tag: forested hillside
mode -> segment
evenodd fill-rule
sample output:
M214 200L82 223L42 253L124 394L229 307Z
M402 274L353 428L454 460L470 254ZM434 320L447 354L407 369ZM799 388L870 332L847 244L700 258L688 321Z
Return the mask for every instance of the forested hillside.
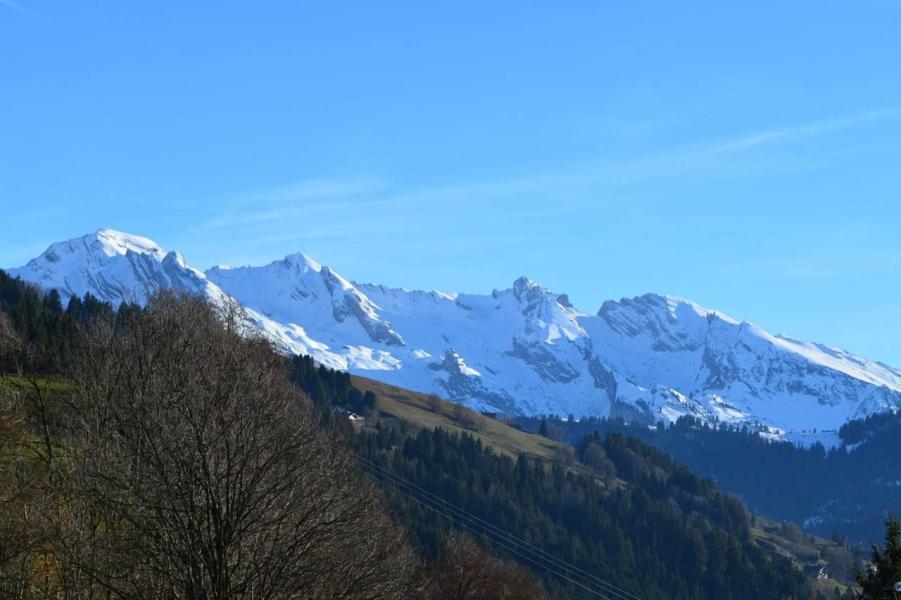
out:
M712 482L699 478L663 454L633 438L613 434L584 448L568 464L501 455L469 434L450 434L441 429L421 429L411 436L403 422L391 424L381 420L378 427L367 428L357 435L356 450L390 478L395 476L462 509L547 552L643 598L756 598L807 597L805 577L786 559L772 557L752 541L749 524L751 517L739 502L720 493ZM320 367L307 357L294 358L293 378L323 406L334 405L364 414L373 411L346 374ZM439 517L407 493L393 495L402 521L409 527L416 546L430 556L458 522ZM553 567L528 564L543 576L544 585L567 598L594 597L579 586L561 579Z
M828 450L820 444L804 447L792 443L766 440L755 432L728 426L712 427L691 418L684 418L669 426L659 424L656 430L623 422L592 419L576 422L560 419L522 419L523 428L578 445L585 436L594 433L620 433L637 438L658 448L699 474L714 479L721 488L740 497L750 509L774 519L801 523L809 531L829 537L836 535L856 543L867 544L882 538L885 513L901 514L901 445L901 414L884 413L848 423L837 432L843 444Z
M750 536L749 513L739 504L661 453L634 439L611 434L554 461L499 454L468 434L408 427L401 421L380 418L373 393L360 392L347 374L323 368L304 357L285 359L245 329L240 313L218 314L202 300L162 295L143 309L126 305L116 309L89 298L71 300L67 306L0 272L0 334L4 375L0 389L0 498L5 506L0 522L0 595L16 598L99 597L281 598L299 592L310 598L540 598L545 593L523 568L531 569L555 597L600 597L559 574L584 571L622 594L646 598L808 598L808 580L786 559L764 551ZM459 518L448 520L403 491L396 481L407 482L557 559L553 564L531 561ZM367 417L364 426L349 423L346 409ZM390 495L387 505L371 482L373 476ZM447 595L448 590L466 588L465 595ZM469 532L480 544L459 536Z

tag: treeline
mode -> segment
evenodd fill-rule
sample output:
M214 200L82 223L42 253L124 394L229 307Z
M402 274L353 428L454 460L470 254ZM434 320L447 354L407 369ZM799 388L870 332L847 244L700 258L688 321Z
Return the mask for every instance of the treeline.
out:
M515 460L494 452L472 436L452 434L440 429L409 432L404 424L381 423L377 428L358 433L355 446L360 456L404 481L498 527L549 554L643 598L807 598L809 593L803 575L786 560L770 557L750 539L749 515L740 502L719 492L711 481L702 479L657 450L633 438L615 434L589 437L577 448L577 465L550 464L521 456ZM330 415L329 407L349 407L359 395L351 376L319 366L306 356L292 359L292 380L303 388ZM427 557L437 555L443 540L462 524L437 514L409 495L392 491L395 509L419 551ZM545 587L561 598L590 598L594 596L550 570L527 562L541 577ZM336 427L347 421L339 418Z
M331 420L332 408L336 407L362 414L371 414L375 406L376 399L373 391L362 392L353 385L351 375L347 372L330 369L315 362L309 355L297 355L290 358L290 378L292 383L306 392L325 420Z
M55 373L65 369L70 362L86 328L96 322L112 322L117 314L135 310L136 306L124 304L115 309L108 303L102 302L89 293L83 297L71 296L64 306L58 291L54 289L46 292L0 270L0 335L4 335L8 342L15 340L15 355L8 352L1 359L5 361L0 366L5 373L18 367L33 372Z
M486 552L462 536L443 539L440 555L427 563L414 552L402 527L392 519L379 489L357 469L356 460L333 430L323 429L308 398L289 382L290 363L250 330L238 310L215 310L201 299L162 294L152 298L146 309L102 307L92 319L80 321L35 290L14 290L21 282L4 282L20 296L5 295L0 345L3 362L16 368L0 373L0 595L13 599L245 599L312 598L344 599L544 598L544 593L530 572ZM60 353L61 332L50 324L60 321L75 324L77 330ZM33 365L57 371L31 371Z
M724 425L714 427L686 416L671 425L660 424L654 429L620 420L586 419L578 422L556 418L519 420L521 427L578 445L585 435L619 433L637 438L661 450L700 475L713 478L721 489L739 496L753 511L775 519L801 523L811 532L830 537L835 535L855 543L868 543L881 538L885 513L901 514L901 414L885 413L846 423L838 433L843 445L828 450L820 443L805 447L792 443L766 440L750 429Z
M885 438L896 437L901 427L901 412L886 412L884 413L876 413L863 419L852 420L842 425L838 432L839 436L845 445L852 446L863 442L885 444Z

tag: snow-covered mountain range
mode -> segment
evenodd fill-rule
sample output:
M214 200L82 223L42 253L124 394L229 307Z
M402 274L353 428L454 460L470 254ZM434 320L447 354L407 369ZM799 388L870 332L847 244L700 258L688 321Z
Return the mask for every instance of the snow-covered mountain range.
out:
M204 273L189 266L178 252L166 252L150 239L106 229L51 246L40 256L10 273L46 288L57 288L63 296L90 293L108 302L143 302L158 289L174 289L202 295L219 304L230 297L242 304L259 327L286 351L309 354L326 365L467 404L477 409L525 415L623 416L651 423L690 414L709 421L745 423L792 437L806 430L833 430L850 418L901 408L901 371L838 349L779 336L683 299L652 294L604 303L596 314L581 312L567 298L523 277L510 288L480 295L397 289L353 282L299 253L260 267L214 267Z

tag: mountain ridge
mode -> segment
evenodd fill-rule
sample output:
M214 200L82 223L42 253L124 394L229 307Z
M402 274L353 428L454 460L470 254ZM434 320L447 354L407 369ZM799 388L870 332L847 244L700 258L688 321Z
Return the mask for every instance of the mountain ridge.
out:
M144 303L157 290L170 289L199 294L218 304L233 299L243 306L259 328L287 352L309 354L323 364L421 392L437 394L479 410L528 415L625 416L652 424L689 415L706 421L745 424L773 436L806 439L802 432L813 429L833 431L849 419L901 408L901 371L831 346L798 341L675 296L652 294L603 302L595 315L578 310L567 297L523 276L508 288L480 294L411 290L351 281L301 252L261 266L215 267L203 272L188 265L183 257L143 237L101 228L97 232L51 245L43 254L9 273L44 287L58 289L64 297L89 292L105 301Z

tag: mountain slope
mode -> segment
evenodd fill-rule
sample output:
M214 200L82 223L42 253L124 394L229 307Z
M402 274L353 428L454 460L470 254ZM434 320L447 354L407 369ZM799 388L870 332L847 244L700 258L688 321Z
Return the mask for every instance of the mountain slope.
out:
M258 327L289 352L308 354L327 365L428 394L433 393L479 410L529 415L622 416L651 423L690 414L704 420L747 424L777 436L798 437L803 429L833 430L849 419L901 408L901 371L823 345L809 344L770 334L749 323L741 322L683 299L655 295L605 302L595 315L574 308L567 297L522 277L509 288L482 295L406 290L353 282L299 253L260 267L216 267L203 273L188 266L182 257L144 238L104 229L93 234L52 245L44 254L10 273L48 288L56 287L65 295L91 293L105 300L142 302L161 288L201 294L217 303L232 298L244 306Z
M302 254L296 254L262 267L243 267L232 269L219 266L208 270L206 276L225 292L274 322L289 325L282 329L283 338L291 352L312 354L325 364L341 369L356 368L364 370L397 368L399 364L388 352L371 351L372 346L383 346L389 349L404 346L404 341L380 315L378 307L343 277Z
M652 404L656 412L668 416L691 414L709 421L743 422L757 419L785 430L818 429L836 429L849 419L898 408L901 388L901 373L889 367L826 346L802 343L782 336L774 336L748 322L739 322L721 313L705 309L687 300L649 294L639 298L604 303L597 317L584 322L598 352L610 361L611 367L642 388L653 391Z
M57 288L64 299L89 292L102 301L117 304L124 302L145 303L154 292L164 289L172 289L199 294L215 299L221 296L219 290L210 284L202 273L188 266L180 254L166 251L150 239L107 229L100 229L96 233L53 244L41 255L20 268L8 270L10 274L39 285L46 289Z

